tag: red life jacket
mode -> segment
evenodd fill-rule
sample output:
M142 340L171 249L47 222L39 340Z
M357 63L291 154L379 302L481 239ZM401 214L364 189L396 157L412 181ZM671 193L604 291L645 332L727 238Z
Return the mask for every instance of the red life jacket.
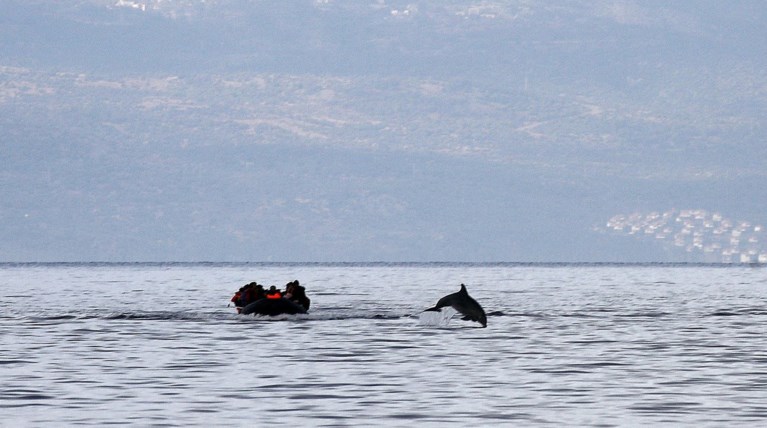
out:
M282 297L280 292L275 292L277 293L267 294L266 297L268 299L279 299Z

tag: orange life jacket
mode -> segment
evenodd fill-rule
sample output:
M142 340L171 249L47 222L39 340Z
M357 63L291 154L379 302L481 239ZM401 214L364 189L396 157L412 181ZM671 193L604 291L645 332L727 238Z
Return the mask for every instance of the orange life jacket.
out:
M277 293L267 294L266 297L268 299L279 299L282 297L280 292L275 292Z

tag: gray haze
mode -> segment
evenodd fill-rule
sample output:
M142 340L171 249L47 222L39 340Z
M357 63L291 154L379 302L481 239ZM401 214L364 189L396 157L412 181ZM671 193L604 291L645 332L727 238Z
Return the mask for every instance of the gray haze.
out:
M89 0L1 0L0 15L0 261L690 261L690 255L653 241L611 232L607 221L621 214L702 210L753 224L766 224L767 9L762 1L382 1Z

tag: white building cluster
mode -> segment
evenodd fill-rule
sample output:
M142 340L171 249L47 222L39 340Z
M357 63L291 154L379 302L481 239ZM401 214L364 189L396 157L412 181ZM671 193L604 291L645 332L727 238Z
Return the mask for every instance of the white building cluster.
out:
M112 7L119 8L131 9L143 12L150 12L159 13L173 19L180 18L189 18L209 8L215 7L218 3L217 0L112 0L107 3Z
M616 215L607 222L607 229L612 232L644 238L653 239L670 247L683 251L689 255L697 255L702 261L729 263L767 263L767 237L764 226L745 221L733 221L715 212L698 209L696 210L671 210L666 212L636 213L625 215Z
M144 2L129 0L118 0L114 6L118 7L122 7L140 10L145 12L148 5Z

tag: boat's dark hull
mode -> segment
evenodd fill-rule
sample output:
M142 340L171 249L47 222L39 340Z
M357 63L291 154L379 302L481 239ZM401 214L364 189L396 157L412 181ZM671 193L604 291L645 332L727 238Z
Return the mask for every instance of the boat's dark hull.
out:
M285 298L273 299L264 298L253 302L242 308L240 314L253 314L273 316L284 314L291 314L289 315L306 313L306 309L302 306Z

